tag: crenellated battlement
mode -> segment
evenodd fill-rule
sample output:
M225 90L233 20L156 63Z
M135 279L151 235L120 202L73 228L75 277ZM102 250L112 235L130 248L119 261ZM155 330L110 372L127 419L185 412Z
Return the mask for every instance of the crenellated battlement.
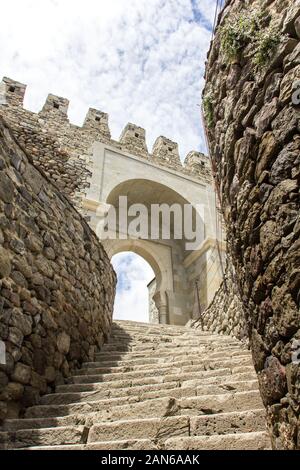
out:
M148 151L146 143L146 130L132 123L128 123L125 127L121 134L120 139L120 143L123 144L123 148L129 151L134 153L138 152L139 155L144 156L148 156Z
M43 107L40 113L39 114L47 116L49 114L53 114L62 118L64 118L68 120L68 116L69 100L65 98L59 97L55 95L51 94L49 94Z
M102 142L111 146L152 162L190 175L206 183L211 183L211 175L209 158L200 153L193 151L188 154L183 165L179 157L178 144L163 136L156 138L151 154L146 145L146 130L132 123L127 124L121 134L119 141L112 140L109 125L109 115L94 108L89 109L82 126L78 126L71 123L68 117L69 100L52 94L48 95L40 112L36 113L28 110L23 107L26 85L6 77L0 82L0 113L10 125L18 140L32 156L39 155L37 163L60 187L71 198L79 201L88 186L93 163L90 157L90 148L95 141Z
M87 129L91 129L104 135L109 139L111 138L111 135L108 123L108 114L97 110L98 109L90 108L89 109L85 119L83 126L83 128Z
M21 83L13 80L7 77L3 77L0 90L0 95L1 93L0 100L2 97L1 104L7 104L13 106L23 106L25 93L26 91L27 85Z

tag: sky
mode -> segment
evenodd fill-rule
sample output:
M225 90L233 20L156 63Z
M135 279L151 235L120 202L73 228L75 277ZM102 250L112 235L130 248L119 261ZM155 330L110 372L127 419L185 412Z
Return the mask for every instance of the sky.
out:
M147 285L155 276L153 271L149 264L141 257L133 253L126 252L118 254L113 257L112 262L115 270L118 274L118 280L114 311L114 318L120 320L127 320L131 319L137 321L144 322L148 322L149 318L149 298Z
M9 77L28 85L25 97L25 107L33 111L40 111L49 92L70 99L69 117L72 123L82 125L89 106L108 113L112 137L117 140L128 121L145 128L147 144L150 151L155 140L161 134L178 143L181 160L192 150L206 151L200 114L201 93L206 56L211 37L211 27L214 15L215 0L16 0L1 3L0 50L0 75ZM136 292L134 313L130 314L133 319L139 318L139 312L145 309L145 291L139 295L133 285L140 280L145 284L150 274L145 261L123 255L124 263L118 260L118 272L122 271L129 284L125 290L120 283L116 307L116 316L122 315L122 305L133 305L133 293Z

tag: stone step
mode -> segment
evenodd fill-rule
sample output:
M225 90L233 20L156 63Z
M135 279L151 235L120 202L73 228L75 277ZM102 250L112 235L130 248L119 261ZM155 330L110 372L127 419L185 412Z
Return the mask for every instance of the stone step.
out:
M158 365L161 370L167 369L171 367L179 368L184 372L188 371L189 368L204 370L211 368L220 368L235 367L239 365L243 365L252 366L253 364L252 357L246 356L242 356L240 357L217 359L208 357L204 359L199 358L194 360L189 360L175 361L159 364L155 364L156 368ZM83 375L92 371L98 374L136 372L143 371L146 373L153 370L153 365L146 364L142 365L124 366L103 367L103 365L97 366L95 365L100 363L95 363L92 365L84 366L79 370L80 374L78 375Z
M204 332L195 330L190 330L186 329L180 332L168 331L158 332L160 331L148 330L146 333L145 330L136 330L126 331L118 330L113 328L111 333L110 338L117 338L121 340L123 339L125 340L129 338L144 338L148 341L152 341L153 339L158 337L161 338L177 338L181 337L186 338L204 338L210 336L219 337L219 336L207 331Z
M189 355L185 353L184 354L172 357L167 356L163 357L158 356L150 357L145 357L134 359L130 359L124 360L120 359L112 360L110 357L110 360L103 360L96 362L86 362L82 364L82 367L94 368L101 367L129 367L137 365L138 366L146 366L147 364L156 365L171 364L169 363L184 361L190 362L199 361L204 361L199 354ZM227 359L236 358L251 357L250 351L241 351L240 349L231 351L230 349L225 352L215 352L207 351L207 357L209 360L218 359L224 359L224 357Z
M141 352L123 351L118 351L102 352L96 353L95 358L96 361L111 360L143 359L144 358L149 359L150 354L152 358L177 357L181 357L185 356L194 355L199 356L203 354L208 354L217 350L220 353L224 352L224 355L229 351L227 350L239 352L241 349L237 346L222 346L215 348L210 343L207 347L187 348L175 348L174 351L166 350L163 351L159 350L154 350Z
M94 383L72 384L60 385L56 387L57 393L67 393L90 392L100 390L104 390L109 393L109 390L115 395L119 397L124 389L139 387L153 387L160 388L164 387L173 388L180 384L182 387L191 382L191 386L198 386L204 384L210 385L211 384L226 384L229 382L245 381L249 380L250 381L257 380L256 375L254 371L236 374L232 374L228 368L224 370L218 370L219 375L214 375L214 371L208 371L201 373L199 378L195 379L194 375L191 377L176 377L173 382L163 382L163 377L155 378L146 378L142 380L113 381L109 382L109 388L108 390L106 382Z
M184 437L176 437L168 439L164 445L164 450L271 450L270 439L266 432L253 432L251 433L229 434L220 436ZM27 450L68 451L73 450L81 451L84 450L91 451L134 450L161 450L156 442L150 439L141 439L137 440L130 439L121 441L105 441L87 444L88 445L77 445L28 447Z
M56 387L56 393L46 396L53 396L57 394L82 393L83 392L96 392L100 391L104 397L115 396L122 396L124 390L129 390L142 389L142 388L146 391L154 390L158 388L165 389L175 388L180 385L178 381L176 381L163 383L161 378L157 381L153 378L149 379L144 379L146 383L142 384L138 383L141 381L129 381L131 380L123 381L115 381L109 382L109 388L106 382L102 383L80 384L72 384L60 385Z
M33 429L21 430L14 432L0 432L0 449L15 449L33 446L38 446L40 443L46 446L80 444L86 442L88 433L89 430L83 426L78 426L74 427L57 427L42 429Z
M121 441L129 439L138 440L143 439L146 435L148 439L155 440L164 440L171 437L180 436L189 436L190 416L174 416L176 417L157 418L134 420L124 420L111 423L106 423L96 424L91 427L88 439L88 444L98 442L106 442Z
M66 405L40 405L28 408L24 416L29 419L46 417L60 417L79 414L81 415L93 413L97 414L97 419L101 419L101 421L126 419L129 418L134 419L146 417L156 417L183 414L193 415L198 414L212 414L224 412L246 410L259 408L263 405L258 391L249 391L245 392L226 393L218 395L206 395L198 397L187 397L176 399L171 398L151 399L138 402L133 399L119 399L121 398L78 403Z
M64 416L52 418L41 417L41 418L12 419L5 422L3 426L3 431L14 431L22 429L35 429L71 426L82 426L91 427L92 425L110 421L131 420L136 420L148 418L159 418L184 415L195 416L220 413L227 413L233 411L244 411L262 408L262 403L258 392L240 392L233 394L211 395L199 397L175 399L173 398L164 398L149 400L143 402L117 406L113 408L105 409L101 408L97 403L93 402L89 405L85 403L70 407L68 416Z
M62 427L60 428L70 427L85 426L89 419L89 416L85 415L81 415L71 415L63 417L48 418L32 419L9 419L5 421L3 425L1 430L5 432L16 432L20 430L38 430L51 428L55 428Z
M256 386L256 390L258 390L258 382L256 374L253 369L251 374L248 372L241 373L223 376L224 377L213 376L204 380L201 378L196 378L185 380L180 384L181 388L196 388L200 387L200 388L208 386L215 386L223 388L225 390L229 390L233 381L236 384L243 384L247 383L252 386Z
M211 332L207 331L203 331L199 329L193 329L189 327L182 326L176 325L150 324L140 323L133 324L124 322L123 320L119 322L113 322L111 331L114 332L127 333L133 331L138 331L145 334L146 333L154 332L159 335L171 333L173 332L178 334L182 334L187 333L192 335L205 333L212 334Z
M225 336L220 336L211 334L201 335L192 335L188 333L183 334L179 335L169 334L159 334L161 335L153 334L132 334L122 335L112 334L106 344L113 343L113 344L120 343L125 343L123 344L131 343L135 344L144 343L155 343L159 342L163 344L164 343L179 343L183 344L187 342L194 342L198 344L202 342L206 343L210 341L221 343L226 342L232 342L237 343L238 341L231 337Z
M232 374L242 372L253 372L253 366L241 366L233 367L231 363L229 367L204 370L203 366L197 367L197 366L185 368L163 368L144 371L123 373L97 374L87 372L81 375L72 376L68 381L70 383L95 383L127 380L142 380L141 386L144 380L151 379L155 379L159 384L159 380L154 378L160 378L163 383L165 382L177 380L180 378L183 380L187 380L192 377L197 378L201 377L203 373L211 373L215 375L226 375L232 373ZM228 371L225 373L221 371ZM76 372L80 374L80 371Z
M67 391L70 389L65 390L64 386L57 387L57 393L52 393L48 395L44 395L41 399L41 404L44 405L73 403L76 401L80 402L83 401L87 401L87 397L91 401L95 399L124 397L136 395L141 396L145 393L154 392L158 389L161 393L165 392L167 394L169 390L173 390L180 387L178 382L169 382L165 384L159 384L145 385L133 387L116 388L106 387L95 388L89 391L83 390L77 390L78 385L70 385L67 387L75 387L75 390Z
M124 441L104 442L95 443L87 445L79 445L53 446L49 447L47 446L31 447L22 450L28 450L33 451L37 450L40 451L44 450L49 451L91 451L108 450L106 451L115 450L159 450L157 444L153 441L146 439L139 440L128 440Z
M103 352L151 352L152 350L164 352L171 352L180 349L183 351L187 351L191 348L197 350L199 347L208 345L211 347L217 347L222 345L229 346L238 346L238 343L225 337L222 341L219 339L213 340L213 339L205 341L201 341L197 342L195 341L183 342L185 343L179 341L175 342L162 342L160 341L148 343L134 342L123 344L119 342L109 342L104 345L102 349Z
M190 387L181 387L174 382L172 387L167 384L161 384L153 385L110 390L105 389L89 392L67 393L59 393L46 395L41 398L41 405L58 405L97 401L101 399L124 398L127 400L131 397L135 397L140 401L144 400L170 396L168 397L180 398L186 396L197 396L215 394L221 394L227 392L248 391L257 390L258 384L256 380L251 381L231 382L227 384L213 385L203 385L199 386L193 383Z
M190 380L195 377L195 373L181 373L179 377L179 370L174 369L172 374L160 375L158 370L156 376L156 370L153 376L145 376L145 374L139 374L139 377L132 378L128 377L126 381L125 379L121 380L120 376L114 377L110 374L100 376L98 375L84 375L74 376L70 378L69 383L78 384L87 384L106 383L117 382L127 384L128 388L131 384L138 385L142 385L158 383L164 383L176 381L180 379L184 381L185 380ZM231 369L227 368L228 369L221 369L205 371L197 373L197 378L200 378L204 376L216 376L229 375L233 373ZM251 366L251 372L254 370Z
M120 421L110 423L96 424L91 427L88 438L88 444L94 442L104 441L126 440L130 436L131 439L143 439L145 435L152 440L164 441L172 437L179 436L194 436L222 434L245 433L259 431L265 431L265 411L261 409L248 411L224 413L216 415L208 415L196 417L184 416L169 417L161 419L157 418L136 420Z
M207 436L180 437L168 439L165 443L165 449L168 450L243 450L271 450L270 442L270 438L266 432L252 432L250 433L245 433L221 435Z
M116 365L111 362L112 365L107 365L101 362L85 363L82 366L82 370L86 371L97 370L97 373L123 372L127 372L143 370L147 370L154 366L167 367L169 366L180 367L202 365L209 366L210 364L217 365L222 368L221 364L231 362L235 366L240 363L241 364L253 365L252 358L248 355L242 355L240 356L227 357L217 358L208 356L204 358L199 357L195 359L188 358L177 361L167 361L153 364L153 361L146 363L137 364L136 362L130 363L126 363L124 360L124 365Z
M156 330L161 333L163 331L185 331L188 329L184 326L173 325L163 324L154 324L139 322L130 321L122 320L113 321L112 328L119 328L125 331L129 329L140 329L141 331L145 331L148 329L153 330L151 329Z
M190 436L214 435L221 434L219 435L229 434L244 433L260 431L266 431L266 412L261 405L261 409L255 409L244 411L234 411L226 413L222 413L211 415L194 416L190 417Z

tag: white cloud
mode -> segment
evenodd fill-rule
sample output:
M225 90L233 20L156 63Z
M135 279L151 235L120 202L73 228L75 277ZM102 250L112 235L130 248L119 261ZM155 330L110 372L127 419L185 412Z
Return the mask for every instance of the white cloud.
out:
M208 28L214 14L214 2L208 0L96 0L15 0L12 6L8 1L2 5L0 38L2 46L0 61L0 70L2 74L29 84L25 103L28 108L37 111L41 108L48 92L67 97L71 100L69 115L73 122L81 124L89 106L97 107L109 113L113 137L117 139L127 122L133 122L146 128L148 145L150 150L156 137L163 134L179 143L182 158L192 149L204 149L199 107L205 58L211 34Z
M113 265L118 277L117 293L115 301L114 314L114 319L123 320L128 320L144 322L149 322L149 308L147 284L154 278L154 272L148 263L141 257L135 254L125 252L114 256L112 260Z

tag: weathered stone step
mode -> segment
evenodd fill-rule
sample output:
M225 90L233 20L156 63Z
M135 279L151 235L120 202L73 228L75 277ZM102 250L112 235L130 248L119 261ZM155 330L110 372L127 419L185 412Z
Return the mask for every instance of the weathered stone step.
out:
M50 447L46 446L32 447L27 448L27 450L35 450L42 451L40 450L53 451L84 451L115 450L159 450L157 444L153 441L146 439L139 440L130 440L122 441L106 442L94 443L87 445L77 445L69 446L71 445L61 446L54 446Z
M67 405L41 405L28 408L25 415L28 419L45 417L62 417L67 415L86 414L95 413L99 419L104 421L113 420L117 420L129 418L134 419L146 417L156 417L183 414L193 415L198 414L212 414L224 412L246 410L259 408L263 405L258 391L248 391L246 392L226 393L219 395L207 395L199 397L192 397L175 399L171 398L153 399L136 402L132 396L130 400L119 399L121 398L79 403ZM158 408L161 404L162 408Z
M190 380L195 377L195 373L181 373L179 377L179 370L174 369L173 373L165 374L159 374L159 369L158 371L154 371L153 376L143 374L139 374L139 376L131 378L127 376L128 384L130 380L136 385L143 385L157 383L164 383L172 381L183 380ZM112 374L102 375L103 376L95 375L84 375L74 376L69 379L69 383L79 384L81 383L94 384L103 382L107 384L108 382L110 383L114 381L120 382L122 381L120 375L117 377L112 377ZM229 375L234 372L234 369L226 368L228 369L217 369L200 372L197 373L197 378L201 378L203 376L216 376ZM249 372L253 372L253 367L249 367ZM241 369L240 367L236 369Z
M115 394L122 394L124 389L146 386L154 387L158 388L164 386L164 387L173 388L180 384L184 386L190 382L192 382L192 386L198 386L204 384L210 385L211 384L225 384L229 382L245 381L249 380L250 381L257 380L256 375L254 371L244 373L232 374L228 368L217 372L221 374L219 376L214 375L214 371L207 371L200 374L200 378L196 379L194 376L189 378L183 377L176 377L173 382L163 382L163 378L145 378L145 383L141 383L141 380L113 381L109 383L109 390L108 390L106 382L95 383L73 384L60 385L55 388L58 393L68 393L87 392L99 390L104 390L107 392L110 390Z
M270 438L266 432L252 432L250 433L228 434L227 435L201 436L170 438L165 443L165 449L168 450L270 450Z
M173 349L175 350L179 349L186 350L189 348L195 349L206 345L213 346L217 347L222 345L231 346L238 346L238 342L226 337L217 338L215 339L207 337L206 341L202 340L196 341L193 340L165 342L158 341L154 342L130 342L126 343L116 342L109 342L104 345L102 349L103 352L110 352L114 351L119 352L128 352L126 351L139 352L148 351L154 350L169 351Z
M200 356L181 358L175 361L165 359L165 361L155 362L151 359L145 363L141 360L137 362L133 361L118 361L122 363L120 364L112 362L101 362L82 363L82 370L95 370L93 369L101 370L101 373L118 372L127 372L132 371L145 370L155 366L165 367L170 366L180 367L194 365L198 365L202 364L207 365L210 363L218 363L231 361L236 364L239 361L244 364L246 360L251 366L252 362L252 357L248 354L243 355L229 356L220 355L220 358L209 355L204 358Z
M163 447L167 450L270 450L270 438L266 432L254 432L252 433L229 434L220 436L184 437L177 437L168 439ZM59 450L64 451L75 450L80 451L85 450L94 451L105 450L109 451L114 450L161 450L154 440L146 439L132 440L128 439L121 441L104 441L85 445L63 446L57 446L49 447L45 446L35 447L29 447L28 450Z
M188 330L186 329L180 333L171 331L149 331L145 332L145 330L139 331L134 331L129 332L112 329L110 338L116 338L119 340L125 340L133 338L138 339L144 339L147 341L152 341L158 337L163 339L168 338L187 338L185 337L194 338L198 338L210 336L215 336L213 337L219 336L207 331L203 332L200 332L196 330Z
M196 366L198 365L179 368L175 367L170 367L133 372L119 373L97 374L97 370L92 369L85 371L78 370L77 375L72 376L68 381L70 383L93 383L106 382L130 379L139 379L144 380L145 378L162 377L164 382L176 380L180 377L184 380L186 380L193 376L197 378L199 373L208 372L214 372L216 376L220 371L224 370L233 371L230 373L249 372L253 372L253 366L251 365L240 366L234 365L229 360L225 368L225 361L222 362L223 367L218 368L218 365L214 369L213 365L208 366L206 371L204 365Z
M88 429L83 426L71 427L60 427L40 429L31 429L7 432L0 432L0 449L15 449L33 446L37 446L41 443L46 446L61 445L65 445L86 443L88 433Z
M112 328L119 328L125 331L129 330L130 329L140 329L141 331L145 331L148 329L153 330L151 329L156 330L161 333L161 332L167 330L172 331L185 331L188 329L184 326L173 325L163 324L159 324L159 325L148 323L130 321L122 320L117 320L112 323Z
M222 342L223 340L238 342L234 338L225 336L221 336L215 335L211 333L199 334L191 334L190 332L186 332L183 334L178 335L173 333L169 334L162 333L158 335L156 334L147 334L143 333L129 334L116 334L112 333L109 340L106 344L111 343L149 343L162 342L160 343L169 342L179 342L184 343L187 341L194 341L197 343L212 341L218 341Z
M64 388L62 392L53 394L46 395L41 398L41 405L60 404L66 404L87 401L96 401L101 399L136 396L140 397L147 393L158 392L164 393L167 397L169 393L172 394L174 390L179 389L179 383L173 382L166 383L130 387L122 388L100 388L89 391L77 392L76 391L70 392L64 392ZM74 384L75 390L76 390L78 386Z
M242 350L237 346L232 346L224 345L217 347L209 344L205 347L187 348L174 348L174 351L168 350L155 350L139 352L139 351L132 352L132 351L108 351L96 353L95 357L96 361L109 360L120 360L149 358L150 354L152 358L175 357L180 357L184 356L195 355L200 356L217 350L218 352L226 354L228 350L237 352Z
M85 426L86 422L89 420L89 416L85 415L71 415L63 417L48 418L32 419L9 419L5 421L2 427L2 431L7 432L15 432L21 430L37 430L54 428L61 427L61 428L70 427Z
M226 413L222 413L211 415L194 416L190 418L190 435L194 436L234 434L239 433L262 431L266 431L266 412L261 405L261 408L244 411L234 411Z
M116 406L109 409L103 409L103 402L84 403L69 406L67 411L64 407L56 407L55 414L56 418L51 419L49 415L54 413L54 406L50 407L35 407L27 410L26 419L22 420L8 420L5 424L5 430L21 429L39 427L64 426L72 426L78 424L85 425L88 419L95 423L107 421L112 421L128 419L154 418L168 416L185 415L211 414L234 411L240 411L261 408L262 404L258 392L253 392L240 392L233 394L228 393L220 395L216 395L179 399L167 398L148 400L142 402ZM64 412L69 416L62 416ZM39 419L33 419L34 416Z
M228 368L235 367L239 365L245 365L249 366L253 365L251 357L243 356L244 357L239 357L219 360L206 358L192 361L190 360L161 364L159 366L159 371L167 371L174 368L179 369L183 372L195 371L219 368ZM95 374L111 374L115 377L115 374L124 374L139 373L141 372L145 374L151 373L155 370L157 370L157 366L154 368L148 364L144 365L111 367L101 367L85 366L81 369L77 371L77 375L84 375L92 373Z
M160 440L178 436L189 436L190 416L174 416L176 417L157 418L134 420L124 420L111 423L96 424L91 427L88 439L88 444L101 441L120 441L127 440L129 437L134 440L139 440L147 436L148 439L155 440Z
M41 400L41 405L62 405L86 402L98 401L103 399L114 398L123 399L128 402L129 397L135 397L136 401L140 401L153 398L170 397L178 398L190 396L197 396L213 394L220 394L228 392L236 392L257 390L258 384L256 380L251 381L237 382L230 382L227 384L218 385L196 386L194 384L190 387L181 387L175 383L172 389L168 384L161 384L149 386L133 387L122 389L115 389L111 391L104 389L97 391L73 393L57 393L44 396Z
M151 334L152 332L159 335L175 333L180 335L181 334L189 333L191 335L207 333L211 335L212 333L208 331L203 331L199 329L193 329L189 327L174 325L155 324L135 323L137 324L127 323L123 320L119 322L113 322L111 332L116 333L126 334L130 332L139 332L142 334Z
M241 432L246 433L258 431L265 431L265 411L259 408L258 410L224 413L216 415L209 415L196 417L184 416L169 417L161 419L157 418L136 420L120 421L111 423L95 424L90 430L88 438L88 443L103 441L112 441L127 440L129 435L133 439L143 439L145 435L150 439L163 441L172 437L179 436L194 436L239 433Z
M112 360L109 355L110 360L103 360L96 362L86 362L82 364L82 367L94 368L101 367L129 367L134 366L159 365L170 364L176 362L185 361L190 362L199 361L203 361L202 354L189 354L184 353L184 354L172 357L168 356L163 357L157 356L151 357L145 357L133 359L120 359ZM250 351L233 350L228 349L228 350L220 352L215 352L208 351L206 356L208 360L217 359L227 359L236 358L251 357Z
M83 392L89 392L100 391L104 393L106 397L113 395L118 396L123 393L123 390L132 390L143 387L149 390L160 388L175 388L180 383L177 381L163 383L161 377L157 382L154 377L149 379L145 379L146 383L142 384L138 383L141 381L133 381L129 380L123 381L115 381L109 382L109 388L106 382L102 383L80 384L72 384L60 385L56 387L56 394L76 393Z

